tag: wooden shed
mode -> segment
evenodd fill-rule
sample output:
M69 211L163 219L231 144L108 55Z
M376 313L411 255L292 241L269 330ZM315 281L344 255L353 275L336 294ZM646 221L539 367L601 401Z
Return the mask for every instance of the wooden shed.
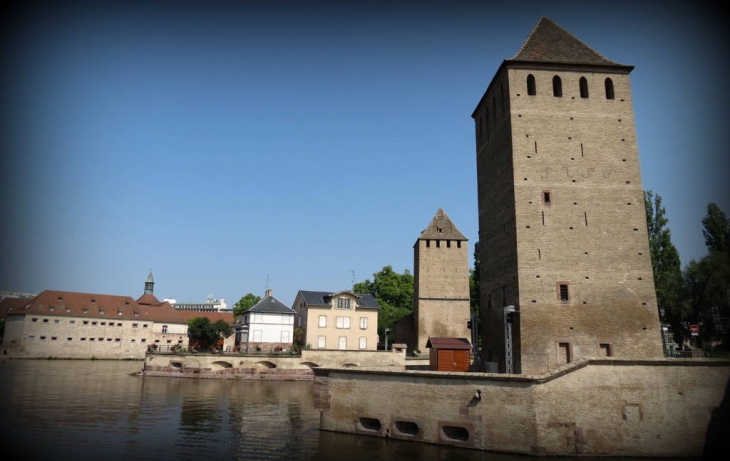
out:
M429 338L426 347L430 349L429 355L430 369L436 371L469 371L470 367L470 354L471 346L469 342L466 338Z

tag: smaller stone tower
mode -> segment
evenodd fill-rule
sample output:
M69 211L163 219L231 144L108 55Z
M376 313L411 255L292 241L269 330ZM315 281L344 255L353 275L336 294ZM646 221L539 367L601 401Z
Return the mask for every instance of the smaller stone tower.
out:
M428 226L421 234L414 246L414 301L413 324L416 335L414 349L425 350L429 337L447 337L470 338L470 332L466 325L470 317L470 307L467 239L456 227L440 207L436 214Z
M153 275L151 270L145 282L144 294L148 294L153 295L154 283Z

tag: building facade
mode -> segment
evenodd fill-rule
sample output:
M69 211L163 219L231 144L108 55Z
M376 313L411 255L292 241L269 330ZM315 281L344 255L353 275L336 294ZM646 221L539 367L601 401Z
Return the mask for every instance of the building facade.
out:
M443 210L440 208L414 245L414 289L413 330L416 336L414 343L409 345L418 350L425 351L427 342L431 337L454 338L469 338L471 334L467 326L470 316L469 270L468 259L468 241L453 223Z
M277 348L281 351L290 349L293 341L294 320L296 312L273 297L270 290L267 290L266 297L252 307L241 316L240 321L236 323L237 336L239 337L238 346L244 351L249 352L253 351L270 352Z
M351 291L331 292L305 291L299 291L293 303L296 314L296 327L301 327L306 331L304 343L312 349L361 350L377 350L378 338L378 314L380 306L371 294L357 294Z
M629 74L633 68L608 60L549 19L542 17L514 58L503 61L473 113L476 134L481 278L480 313L484 360L498 363L500 372L541 373L582 357L598 356L639 357L662 357L662 350L657 307L649 249Z

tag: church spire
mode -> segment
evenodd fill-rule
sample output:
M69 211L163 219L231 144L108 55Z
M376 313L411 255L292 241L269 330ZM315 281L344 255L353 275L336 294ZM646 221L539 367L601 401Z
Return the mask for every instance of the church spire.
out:
M154 285L154 281L152 273L152 271L151 270L145 282L145 285L144 294L153 294Z

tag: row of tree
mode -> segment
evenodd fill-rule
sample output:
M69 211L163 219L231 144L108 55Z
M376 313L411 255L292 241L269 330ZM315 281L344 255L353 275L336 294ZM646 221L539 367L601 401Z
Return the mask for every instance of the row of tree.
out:
M692 260L682 269L679 254L672 242L665 211L660 196L648 190L645 194L646 214L654 278L661 321L671 329L675 342L681 345L691 340L689 325L699 325L699 344L726 350L730 349L730 326L727 321L730 316L730 221L716 203L707 204L707 213L702 221L704 238L708 253L699 260Z

